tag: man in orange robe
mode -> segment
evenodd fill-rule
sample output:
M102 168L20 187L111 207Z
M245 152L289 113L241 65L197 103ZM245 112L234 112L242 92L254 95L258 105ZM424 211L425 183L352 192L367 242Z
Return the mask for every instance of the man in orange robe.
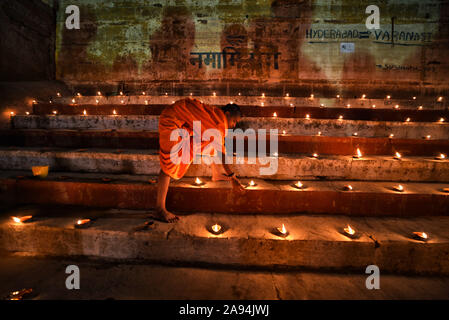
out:
M224 139L227 133L227 128L232 129L241 118L240 108L235 104L229 104L224 107L220 108L207 105L195 99L182 99L164 109L159 118L159 130L160 162L161 170L159 175L158 184L156 208L157 217L168 222L176 222L179 218L173 214L167 211L165 203L170 182L170 178L178 180L184 176L193 160L196 155L207 151L210 144L214 144L214 149L221 160L220 165L222 166L226 176L232 183L235 190L242 191L244 188L225 161L225 154ZM216 142L214 138L209 141L203 141L202 137L205 131L213 131L218 132L221 140ZM194 136L199 137L197 141L196 145L194 141ZM179 161L173 161L177 156ZM178 135L173 133L178 131Z

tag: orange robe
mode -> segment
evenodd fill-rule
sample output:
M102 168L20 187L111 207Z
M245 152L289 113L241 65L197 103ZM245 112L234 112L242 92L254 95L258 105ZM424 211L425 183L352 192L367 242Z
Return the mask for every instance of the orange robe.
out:
M201 132L195 132L195 135L203 136L203 132L208 129L215 129L219 131L223 140L219 142L222 147L221 152L225 153L224 142L228 127L228 123L225 115L221 109L208 105L202 103L195 99L182 99L165 108L161 114L159 120L160 165L163 172L175 179L179 179L184 176L193 160L195 153L193 146L193 137L194 121L201 121ZM178 164L172 162L170 156L170 152L177 152L180 157L182 137L178 137L178 141L171 141L170 138L172 131L177 129L185 129L189 134L190 153L188 161L182 161ZM202 153L210 141L201 141L201 151L196 153Z

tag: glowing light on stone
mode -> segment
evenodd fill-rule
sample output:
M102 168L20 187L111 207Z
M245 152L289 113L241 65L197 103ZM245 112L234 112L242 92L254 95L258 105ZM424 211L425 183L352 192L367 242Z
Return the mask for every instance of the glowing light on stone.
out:
M121 100L121 104L124 104L124 100Z
M53 112L54 115L57 115L58 112L55 110Z
M32 100L32 104L36 104L38 102L36 100ZM71 100L74 101L74 100L75 99Z
M29 216L17 217L12 217L12 220L17 223L24 223L32 219L33 218L30 214Z
M441 123L445 122L445 119L444 118L440 118L439 121Z
M338 119L341 120L343 120L343 116L341 114Z
M351 106L352 105L348 104L347 103L346 108L350 108Z
M344 191L352 191L353 189L354 188L350 185L345 185L343 188Z
M340 95L335 96L339 99L340 99Z
M252 179L248 184L248 187L253 187L257 185Z
M59 91L57 94L57 97L61 97L61 93Z
M306 114L305 119L310 120L310 115L308 114Z
M142 95L145 96L146 94L145 90L144 92L143 90Z
M265 98L265 93L262 93L261 97L262 95L262 98Z
M314 99L314 94L311 94L310 97L310 99Z
M121 91L119 92L120 96L123 96L123 92Z
M102 95L100 91L98 91L97 94L99 96L101 96Z
M76 101L73 97L72 102L72 103L76 103Z
M77 93L77 96L80 97L81 97L81 93Z
M194 186L195 185L199 186L204 184L204 182L198 177L197 176L194 182Z
M366 97L366 95L364 93L362 96L362 99L365 99Z
M389 95L388 94L386 98L389 99L392 97Z
M359 133L355 132L354 131L353 136L358 136L358 134Z
M441 96L440 96L437 101L440 102L444 101L443 100L443 97Z
M423 110L423 106L419 106L418 109L419 110Z
M27 112L26 111L26 115L29 115L31 113Z
M304 187L303 183L299 182L301 181L296 181L298 182L294 183L294 187L298 189L303 189Z
M320 135L322 134L320 130L317 134L318 136L322 136Z
M320 156L316 153L313 153L312 156L312 158L316 158L316 159Z
M405 119L405 122L410 122L411 121L411 117L410 119L409 117Z
M395 105L394 109L395 107L395 109L399 109L399 105Z
M289 97L289 93L286 93L286 97Z
M96 98L96 104L100 103L99 102L98 98L97 100Z
M373 109L376 108L376 105L373 104L372 107Z
M81 219L77 220L77 221L75 225L75 227L81 227L86 226L92 221L89 219Z
M440 160L445 160L446 159L446 155L442 153L440 155L435 158L435 159Z
M431 139L431 135L426 135L428 136L425 136L426 141L427 140Z
M277 117L277 113L275 111L273 114L273 117Z
M286 135L286 131L284 129L282 132L283 135Z
M145 105L148 105L149 101L148 103L148 100L145 100ZM174 104L174 101L173 102Z
M113 111L113 115L117 115L117 113L115 109Z
M397 160L401 160L401 156L402 157L400 153L398 152L396 152L393 158Z
M404 187L401 185L396 185L398 186L394 186L393 189L398 192L402 192L404 191Z
M320 107L324 108L326 106L324 104L320 104Z
M15 113L11 111L10 114L11 117L15 115Z
M412 96L414 97L411 99L416 100L416 96Z
M85 116L87 115L87 111L85 109L83 112L84 117Z
M261 106L264 106L264 103L262 101Z
M389 138L393 138L394 136L394 134L390 134L389 137Z

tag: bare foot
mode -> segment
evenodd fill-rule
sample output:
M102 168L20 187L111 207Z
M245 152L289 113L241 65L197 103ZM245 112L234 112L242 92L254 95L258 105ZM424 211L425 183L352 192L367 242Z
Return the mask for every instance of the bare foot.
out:
M155 218L163 221L169 223L173 223L179 221L179 217L171 213L165 209L156 209L154 213Z

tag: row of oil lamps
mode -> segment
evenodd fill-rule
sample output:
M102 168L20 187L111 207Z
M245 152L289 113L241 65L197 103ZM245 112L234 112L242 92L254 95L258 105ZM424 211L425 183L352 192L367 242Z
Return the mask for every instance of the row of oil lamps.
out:
M308 188L302 183L303 182L298 181L291 185L297 189L304 190ZM193 186L204 186L206 183L203 181L198 177L197 176L193 183ZM397 192L404 192L405 188L400 184L399 185L393 186L392 189ZM254 180L250 180L246 186L246 188L250 189L257 186L256 182ZM354 190L353 186L348 184L348 185L343 186L343 191L352 191ZM449 188L442 188L443 192L448 193L449 193Z
M357 239L358 235L356 231L350 224L343 228L343 234L349 238L353 239ZM206 228L211 234L215 235L219 235L225 232L223 227L217 223L216 223L211 226ZM289 232L283 223L282 226L275 228L273 234L279 237L284 238L288 237ZM91 219L78 219L74 225L75 228L85 228L89 227L91 223ZM30 216L16 217L11 217L15 223L23 224L32 221L33 216L29 215ZM413 232L412 234L415 239L426 242L429 238L428 233L422 232Z
M440 96L437 99L438 102L442 102L444 97ZM391 95L387 95L384 99L390 100L391 99ZM148 94L144 91L142 91L140 95L145 96ZM312 94L309 97L309 99L314 99L316 95ZM365 99L367 98L366 94L361 95L361 99ZM126 96L123 91L120 91L119 94L121 96ZM101 91L97 91L97 96L102 96L102 95ZM76 94L77 98L82 96L81 92ZM337 100L342 98L342 96L340 95L336 95ZM260 97L265 98L266 97L265 93L262 93ZM216 92L212 92L212 96L216 97L217 93ZM62 97L61 93L59 92L58 91L57 96L58 97ZM286 93L285 96L286 98L290 97L289 93ZM415 100L418 98L414 95L411 99ZM168 92L164 92L166 93L162 96L168 96ZM188 95L193 96L192 92ZM238 95L241 96L241 94L239 91Z

